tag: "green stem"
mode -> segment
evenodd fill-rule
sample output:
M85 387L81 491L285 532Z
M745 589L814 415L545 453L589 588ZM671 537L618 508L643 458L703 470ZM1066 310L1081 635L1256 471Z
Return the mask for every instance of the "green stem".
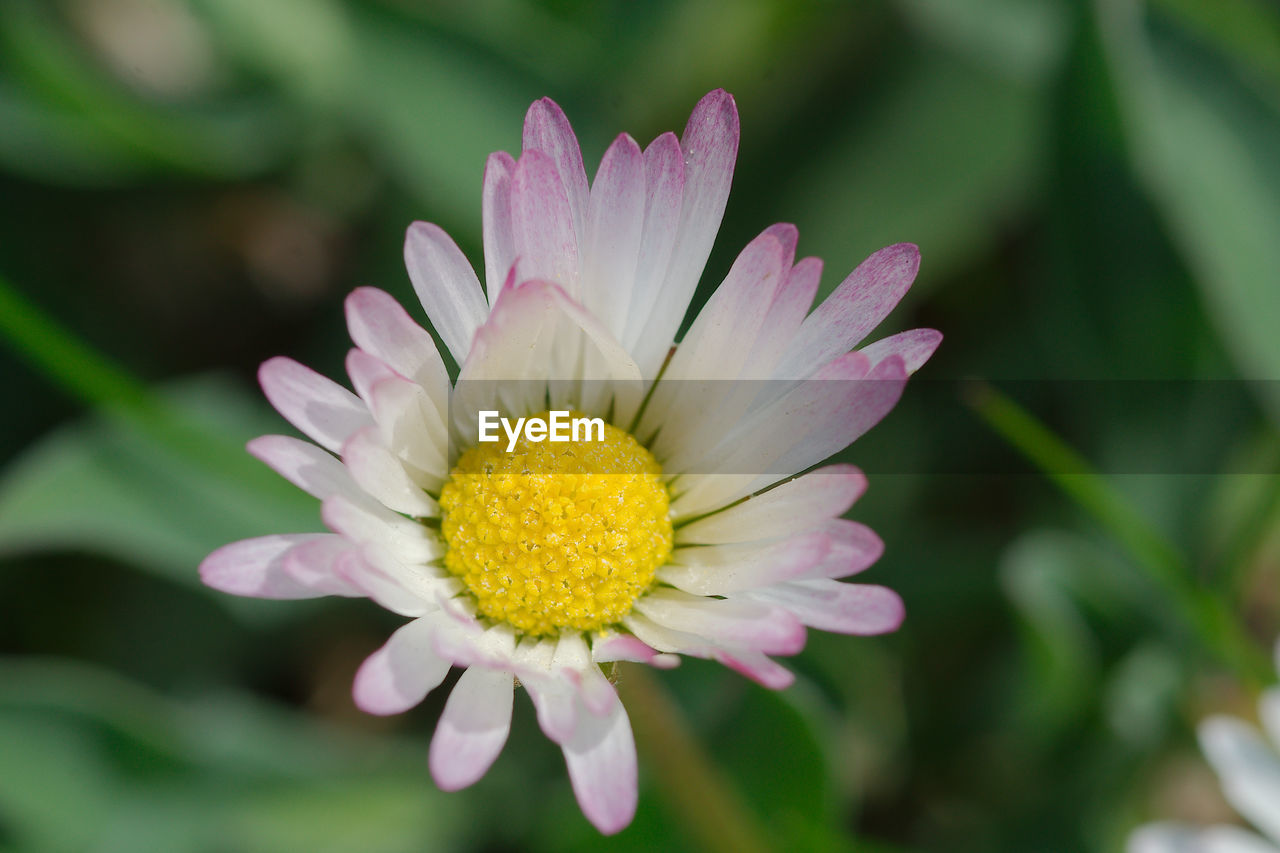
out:
M717 853L767 853L770 849L763 828L715 766L689 730L678 708L645 667L626 666L617 686L629 713L646 765L653 768L659 780L658 788L675 819L681 823L693 842L692 847Z
M1193 583L1191 571L1180 553L1133 508L1085 459L1018 404L985 383L973 388L967 401L979 416L1109 532L1172 602L1179 614L1206 647L1250 685L1256 687L1272 679L1270 662L1242 628L1225 602Z

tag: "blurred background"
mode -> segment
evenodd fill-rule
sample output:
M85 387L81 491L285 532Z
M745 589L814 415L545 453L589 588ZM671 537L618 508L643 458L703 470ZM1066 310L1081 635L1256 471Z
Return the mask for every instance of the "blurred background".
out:
M639 728L642 798L632 827L603 840L577 812L558 750L539 733L529 703L518 697L511 742L487 778L461 794L437 792L426 771L426 749L445 692L401 717L373 719L352 707L350 677L399 620L366 601L254 602L214 593L199 585L195 566L213 548L248 535L321 529L316 506L243 453L246 438L289 428L265 406L252 376L262 359L285 353L337 378L348 346L340 303L353 286L376 285L415 305L400 256L405 226L415 218L438 222L480 261L480 184L487 153L518 150L524 108L546 94L566 108L591 170L618 131L647 140L679 128L702 93L723 86L737 97L743 133L733 195L697 301L717 284L741 246L773 221L798 224L801 254L825 258L824 295L870 251L901 240L922 246L920 280L881 332L932 325L947 338L892 416L842 457L868 468L873 482L852 513L882 534L888 551L865 579L897 588L909 610L901 632L872 640L811 633L794 688L777 695L697 659L653 677L714 773L739 827L764 850L907 851L1116 851L1141 820L1232 820L1194 741L1194 723L1214 710L1250 716L1280 618L1280 8L1268 0L738 0L485 0L0 0L0 787L0 851L334 851L701 850L744 835L698 825L697 791L663 776L658 741Z

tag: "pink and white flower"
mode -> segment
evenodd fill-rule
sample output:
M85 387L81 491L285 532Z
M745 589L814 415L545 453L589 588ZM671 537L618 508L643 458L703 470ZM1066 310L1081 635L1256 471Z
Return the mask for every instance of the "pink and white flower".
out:
M1259 716L1267 737L1250 724L1227 715L1217 715L1204 720L1197 729L1201 748L1221 780L1222 790L1229 803L1266 838L1236 826L1216 826L1197 828L1169 823L1159 823L1143 826L1131 835L1127 847L1128 853L1280 853L1280 687L1273 687L1264 693L1259 703ZM1280 674L1280 645L1278 641L1275 650L1276 669Z
M544 98L527 111L521 157L492 154L483 181L484 288L455 243L436 225L415 222L408 230L404 256L414 288L437 334L461 368L455 385L429 334L385 292L361 287L347 298L350 390L285 357L266 361L259 375L267 397L283 416L315 442L270 435L251 441L249 451L319 500L327 534L285 534L233 543L211 554L200 567L205 583L232 594L272 598L363 595L410 620L360 667L353 686L356 703L371 714L394 714L416 706L456 666L465 668L445 707L430 748L429 765L439 786L450 791L475 783L496 759L510 731L514 679L528 689L542 730L563 749L574 792L586 817L605 834L627 826L636 806L636 756L628 717L600 664L626 660L670 667L680 653L718 660L772 689L788 687L794 676L770 657L799 652L808 627L863 636L895 630L904 616L901 599L885 587L839 582L876 562L884 546L871 529L842 517L867 486L862 472L845 464L802 473L853 441L893 408L909 375L927 360L942 338L935 330L914 329L853 350L895 305L913 281L920 260L916 247L901 243L873 254L811 313L822 264L815 257L796 261L797 230L775 224L746 246L675 351L671 348L705 264L726 204L740 135L733 97L717 90L699 101L681 138L666 132L643 149L625 133L615 140L589 183L575 136L559 106ZM555 403L610 420L610 450L636 467L628 494L563 490L559 484L520 484L519 500L500 503L489 476L501 459L452 428L450 409L464 381L521 380L536 391L504 406L526 416ZM702 393L708 381L770 380L767 393ZM659 532L628 539L642 523Z

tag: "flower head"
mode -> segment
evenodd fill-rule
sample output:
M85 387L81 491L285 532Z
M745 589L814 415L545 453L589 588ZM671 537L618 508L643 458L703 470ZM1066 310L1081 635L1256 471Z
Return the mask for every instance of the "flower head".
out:
M846 464L804 472L857 438L893 408L910 374L932 354L942 336L919 328L851 352L905 294L918 268L918 250L907 243L881 250L861 265L811 314L822 263L795 259L798 232L790 225L772 225L746 247L674 352L672 346L713 243L727 199L739 138L734 99L716 90L698 103L681 138L666 132L643 150L625 133L610 146L589 184L575 136L559 107L544 98L528 110L520 159L499 152L488 159L483 184L484 289L458 247L434 224L413 223L404 253L415 292L460 372L453 384L431 337L387 293L363 287L350 295L345 310L354 343L346 364L355 393L284 357L265 362L259 375L267 398L314 443L273 435L251 441L249 451L319 499L328 534L280 535L233 543L208 556L200 568L205 583L227 592L263 597L364 596L410 619L358 669L353 693L360 708L380 715L416 706L456 665L465 669L448 699L430 748L430 767L439 786L452 791L477 781L495 760L509 733L515 679L528 690L544 733L563 748L572 785L585 815L604 833L616 832L630 822L636 803L636 757L628 718L600 664L626 660L671 667L680 653L718 660L771 688L785 688L794 677L769 656L799 652L807 626L857 635L895 630L904 615L899 596L884 587L837 582L872 565L883 549L876 534L842 517L866 487L862 472ZM598 438L540 443L531 428L503 443L480 443L473 416L488 410L528 420L559 412L601 420Z
M1143 826L1129 838L1128 853L1280 853L1280 687L1274 687L1265 692L1259 704L1259 715L1270 743L1251 725L1233 717L1222 715L1210 717L1200 724L1198 731L1201 748L1220 778L1223 792L1231 805L1268 839L1234 826L1216 826L1199 829L1163 823ZM1278 641L1275 651L1276 668L1280 673L1280 645Z

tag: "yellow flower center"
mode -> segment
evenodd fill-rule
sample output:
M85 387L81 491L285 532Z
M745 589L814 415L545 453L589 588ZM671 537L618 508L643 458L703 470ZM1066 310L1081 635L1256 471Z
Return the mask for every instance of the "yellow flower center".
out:
M603 441L533 442L523 435L509 453L505 437L495 443L482 443L464 453L441 492L442 532L448 547L444 559L447 570L462 579L477 601L478 611L493 621L507 623L529 635L551 635L563 630L595 630L623 619L671 553L673 537L668 494L660 479L661 469L654 457L627 432L605 424Z

